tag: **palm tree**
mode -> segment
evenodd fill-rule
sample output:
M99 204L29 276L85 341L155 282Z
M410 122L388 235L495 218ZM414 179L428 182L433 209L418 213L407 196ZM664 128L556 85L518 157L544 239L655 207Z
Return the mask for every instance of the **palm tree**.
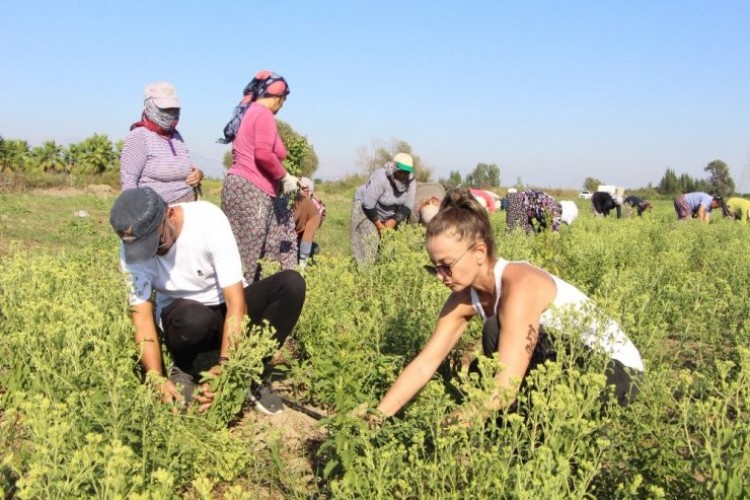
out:
M80 169L82 173L99 174L114 169L115 152L113 150L112 144L106 135L95 134L79 144L81 152L81 167Z
M2 145L0 148L0 171L23 172L29 159L29 147L27 142L22 140L10 140L0 138L2 141Z
M64 170L65 165L63 159L63 148L55 143L55 141L46 141L40 146L32 148L31 155L37 168L43 172L56 172Z

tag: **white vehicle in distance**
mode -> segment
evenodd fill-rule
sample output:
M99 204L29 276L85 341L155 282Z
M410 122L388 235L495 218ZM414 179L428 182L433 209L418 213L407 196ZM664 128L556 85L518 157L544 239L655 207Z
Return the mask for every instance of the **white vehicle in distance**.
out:
M591 198L593 194L589 191L583 191L579 193L578 197L582 199L591 199Z

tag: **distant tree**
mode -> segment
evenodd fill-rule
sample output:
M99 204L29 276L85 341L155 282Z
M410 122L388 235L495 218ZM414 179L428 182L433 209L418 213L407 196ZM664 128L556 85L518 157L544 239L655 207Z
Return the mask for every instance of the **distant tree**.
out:
M659 194L666 195L673 195L678 193L680 189L679 181L676 174L673 169L667 168L664 175L657 186L657 190Z
M75 172L86 174L100 174L109 171L113 171L117 166L115 161L116 157L116 153L113 147L112 143L106 135L95 134L77 145L79 150L79 162Z
M0 172L5 171L21 172L25 171L29 159L30 149L28 143L22 140L17 140L5 139L0 136Z
M463 181L461 174L458 170L452 170L449 175L448 179L440 178L438 182L444 186L453 187L458 187L462 185Z
M233 154L232 150L226 151L223 157L222 163L225 168L228 169L232 166L233 160Z
M279 134L287 150L287 157L284 161L284 166L288 172L294 175L312 177L318 167L317 156L312 145L308 141L307 137L298 133L287 123L281 120L277 120L277 125Z
M303 176L307 177L312 178L313 173L317 170L319 164L319 160L315 150L311 147L308 155L303 159L301 167L301 171Z
M599 185L603 184L601 180L591 177L587 177L584 182L583 189L590 192L596 192Z
M735 184L730 174L726 163L718 159L709 163L703 170L710 173L708 181L712 194L727 197L733 195L735 188Z
M668 194L688 193L692 192L697 191L697 184L696 180L691 177L687 174L684 173L679 176L678 182L678 186L676 191L670 193Z
M36 170L49 173L60 172L64 170L65 166L63 159L63 150L62 146L56 144L55 141L46 141L41 145L31 149L31 156L34 167Z
M500 174L498 166L495 164L478 163L474 170L466 176L465 183L469 186L480 188L498 187L500 183Z
M408 142L402 140L392 139L390 144L384 144L379 141L373 141L372 152L368 151L367 147L360 147L358 150L358 164L364 173L368 175L378 169L383 167L387 162L391 161L396 154L400 152L408 153L412 156L414 163L415 176L417 181L424 182L429 181L432 176L432 169L423 163L420 157L412 152L412 148Z

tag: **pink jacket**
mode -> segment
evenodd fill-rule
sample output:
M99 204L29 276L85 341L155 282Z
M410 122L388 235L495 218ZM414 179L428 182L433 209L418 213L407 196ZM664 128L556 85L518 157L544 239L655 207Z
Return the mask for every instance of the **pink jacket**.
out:
M246 111L233 144L233 163L228 173L244 177L264 192L272 196L277 196L279 181L287 173L282 164L287 155L285 146L279 135L274 115L269 109L256 103L252 103Z

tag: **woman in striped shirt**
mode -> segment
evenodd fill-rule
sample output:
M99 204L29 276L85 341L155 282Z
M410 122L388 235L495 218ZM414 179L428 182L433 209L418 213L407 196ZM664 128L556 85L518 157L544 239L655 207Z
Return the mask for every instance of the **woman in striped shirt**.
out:
M191 162L188 149L176 128L179 118L181 103L173 85L165 82L156 82L146 86L144 96L144 109L140 121L133 124L125 139L121 156L120 176L122 191L139 187L150 187L160 195L166 203L171 204L195 200L203 177L202 171L195 167Z

